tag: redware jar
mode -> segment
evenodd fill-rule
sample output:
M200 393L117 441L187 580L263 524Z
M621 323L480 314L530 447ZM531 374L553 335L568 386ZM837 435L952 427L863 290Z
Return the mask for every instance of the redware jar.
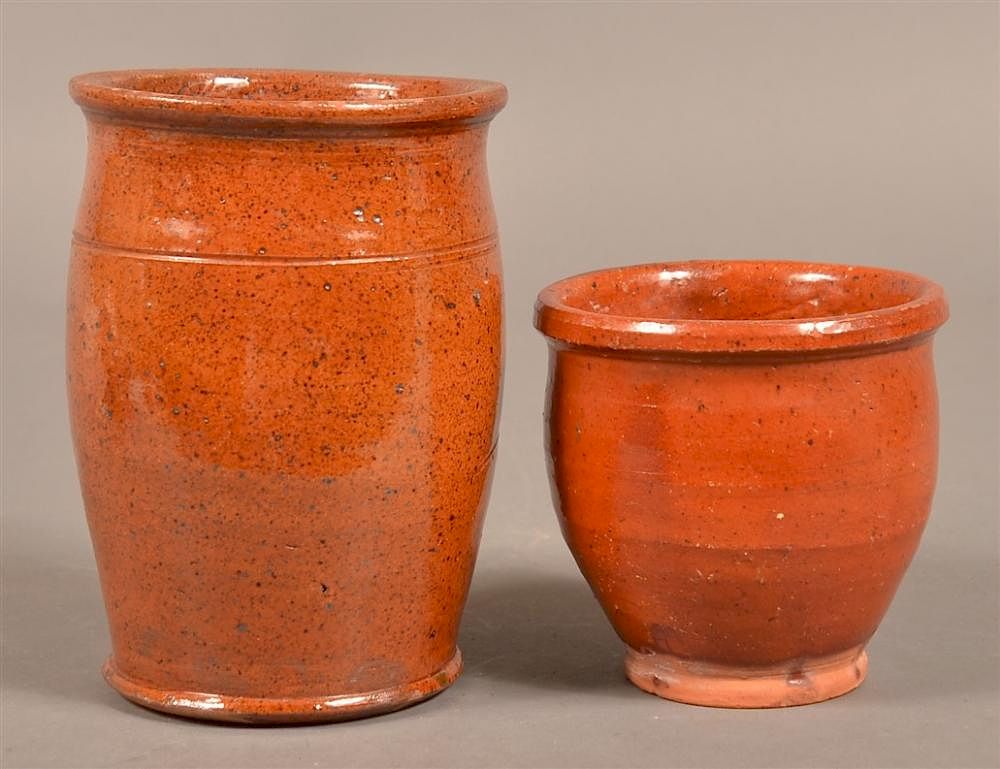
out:
M566 541L626 648L626 672L633 683L647 691L682 702L731 707L768 707L815 702L847 692L863 681L867 666L866 643L875 631L917 547L928 515L936 477L938 422L931 336L948 314L941 288L919 276L877 268L786 262L685 262L610 269L562 280L540 292L535 322L550 344L547 441L554 498Z
M142 705L183 715L254 722L333 720L392 710L430 696L452 683L462 669L456 634L476 555L491 472L501 371L501 269L484 155L488 124L507 99L502 84L472 80L290 71L169 71L100 72L76 77L69 88L88 119L89 159L74 237L68 295L67 351L70 410L81 483L109 619L113 651L104 672L115 689Z

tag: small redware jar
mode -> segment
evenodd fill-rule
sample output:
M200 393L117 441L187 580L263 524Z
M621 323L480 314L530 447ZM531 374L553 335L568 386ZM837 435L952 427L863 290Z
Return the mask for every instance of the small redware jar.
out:
M88 119L89 154L70 262L67 335L68 395L81 484L108 616L113 650L104 674L117 691L143 705L181 715L258 723L336 720L395 710L449 687L462 670L456 637L478 547L494 454L502 362L501 265L485 155L488 124L507 99L502 84L474 80L320 72L251 70L97 72L72 79L70 91Z
M534 321L551 347L547 408L547 441L553 497L567 543L600 603L626 646L626 675L640 688L668 699L722 707L772 707L816 702L848 692L860 684L867 670L866 644L876 630L913 556L930 510L937 469L938 415L931 337L948 315L942 288L919 276L885 269L809 263L733 261L654 264L604 270L559 281L540 292Z

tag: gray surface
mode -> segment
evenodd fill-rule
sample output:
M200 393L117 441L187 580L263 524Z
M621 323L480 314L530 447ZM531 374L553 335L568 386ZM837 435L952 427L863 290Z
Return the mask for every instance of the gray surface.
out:
M598 6L158 4L4 4L4 83L3 765L11 767L516 766L999 766L997 461L998 315L997 5L956 3ZM217 64L475 75L504 80L512 102L495 124L489 157L506 258L509 352L499 462L482 554L462 632L468 672L453 688L433 701L395 715L344 725L262 730L204 725L150 714L119 699L97 675L108 646L103 614L75 477L63 397L62 318L67 245L84 159L83 120L65 94L65 80L76 71L134 66L211 66ZM693 256L812 258L883 264L919 271L945 283L954 317L938 338L943 433L939 492L922 549L871 648L871 677L858 692L823 705L781 711L735 712L668 704L631 688L622 678L619 646L565 550L550 508L540 437L546 352L529 321L536 289L560 276L604 265Z

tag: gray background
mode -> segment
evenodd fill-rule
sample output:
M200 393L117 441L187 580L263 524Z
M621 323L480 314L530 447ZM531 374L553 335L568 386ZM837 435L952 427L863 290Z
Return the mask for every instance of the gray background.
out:
M998 766L998 257L998 5L994 3L844 3L601 5L424 5L39 3L3 6L3 472L3 763L7 766L181 767L186 766ZM63 302L68 243L85 153L83 119L64 91L70 74L107 67L266 66L482 76L507 82L512 98L491 132L490 163L506 261L509 354L498 467L482 552L462 631L467 673L450 691L423 705L394 715L342 725L262 730L205 725L151 714L118 699L97 673L109 646L68 436L63 387ZM871 648L872 668L867 684L850 696L820 705L782 711L727 712L660 701L629 686L622 676L619 646L561 541L549 499L540 439L546 346L530 325L534 293L559 276L605 265L688 257L803 258L889 265L924 273L946 285L954 317L937 338L943 431L940 485L923 547Z

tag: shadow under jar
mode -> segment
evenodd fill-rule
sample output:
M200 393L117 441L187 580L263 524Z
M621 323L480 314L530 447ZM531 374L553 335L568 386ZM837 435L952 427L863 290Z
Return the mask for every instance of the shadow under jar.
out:
M491 475L502 364L501 265L485 160L488 124L507 99L503 85L484 81L322 72L166 70L97 73L76 77L69 88L88 120L89 159L74 236L68 288L67 359L70 412L82 490L108 614L113 651L104 674L122 695L148 707L188 716L261 723L344 719L393 710L433 695L454 682L462 668L455 638L477 551Z
M938 423L931 336L948 315L941 287L918 276L884 269L808 263L731 261L653 264L605 270L562 280L540 292L534 323L549 338L550 358L547 409L547 444L554 501L567 544L626 648L628 679L647 692L682 702L723 707L771 707L818 702L854 690L867 673L866 645L883 616L916 549L929 512L936 477Z

